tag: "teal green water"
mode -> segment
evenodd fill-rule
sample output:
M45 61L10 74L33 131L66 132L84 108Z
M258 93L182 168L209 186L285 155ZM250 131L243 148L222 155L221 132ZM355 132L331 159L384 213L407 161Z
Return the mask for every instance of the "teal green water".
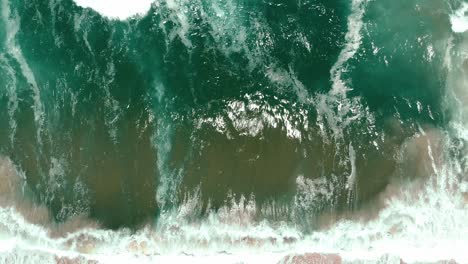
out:
M47 205L58 222L75 215L86 214L108 227L135 226L149 220L156 220L161 212L178 206L188 194L198 193L206 208L219 208L231 197L254 196L258 207L270 208L272 202L278 206L260 217L291 221L304 221L304 215L309 216L306 225L314 225L313 217L325 212L344 212L361 208L378 196L392 180L421 176L425 170L411 167L402 172L398 152L406 139L421 129L445 126L451 120L444 105L446 73L443 69L446 40L450 34L449 12L462 2L437 0L385 1L305 0L229 1L176 1L178 7L174 9L164 1L154 4L147 15L125 21L110 20L89 9L82 9L69 0L3 0L1 8L0 43L0 153L11 158L26 177L29 197L38 203ZM302 193L298 179L310 180L309 188L319 191L311 198Z

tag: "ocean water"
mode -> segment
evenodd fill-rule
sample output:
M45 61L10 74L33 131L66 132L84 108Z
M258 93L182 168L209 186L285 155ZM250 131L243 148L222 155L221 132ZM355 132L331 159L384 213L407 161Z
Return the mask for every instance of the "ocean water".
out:
M468 263L468 19L468 2L457 0L226 0L96 1L80 0L0 0L0 263L288 263L287 256L316 253L333 255L325 263L356 263L433 263L452 260L457 263Z

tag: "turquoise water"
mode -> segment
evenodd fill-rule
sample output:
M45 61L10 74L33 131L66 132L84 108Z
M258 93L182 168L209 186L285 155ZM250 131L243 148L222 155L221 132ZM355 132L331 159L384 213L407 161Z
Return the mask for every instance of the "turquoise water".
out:
M451 16L466 3L455 0L368 1L364 0L168 1L155 1L147 13L122 20L108 18L91 9L81 7L71 0L1 0L0 43L0 154L11 162L22 179L20 196L49 214L51 223L60 224L80 216L96 222L103 228L117 230L128 227L137 232L145 224L163 225L167 215L192 203L196 204L183 221L200 221L242 204L249 213L249 222L293 226L303 234L314 233L341 219L358 214L376 215L389 192L438 175L441 165L459 161L452 180L461 184L466 179L465 138L460 130L466 123L464 104L466 97L466 33L454 33ZM465 187L457 187L454 195Z

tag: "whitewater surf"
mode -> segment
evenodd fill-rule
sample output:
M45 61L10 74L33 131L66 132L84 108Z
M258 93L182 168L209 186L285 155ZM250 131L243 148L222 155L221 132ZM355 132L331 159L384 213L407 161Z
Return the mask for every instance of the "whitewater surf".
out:
M468 27L468 2L459 0L269 0L265 1L145 0L131 1L83 0L0 0L0 263L468 263Z

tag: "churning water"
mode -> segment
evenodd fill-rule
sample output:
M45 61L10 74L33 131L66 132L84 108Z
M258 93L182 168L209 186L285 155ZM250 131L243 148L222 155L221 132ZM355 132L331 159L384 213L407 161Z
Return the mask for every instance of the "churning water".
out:
M159 0L93 0L0 0L0 263L299 263L307 258L326 263L427 263L451 260L468 264L468 3L460 0Z

